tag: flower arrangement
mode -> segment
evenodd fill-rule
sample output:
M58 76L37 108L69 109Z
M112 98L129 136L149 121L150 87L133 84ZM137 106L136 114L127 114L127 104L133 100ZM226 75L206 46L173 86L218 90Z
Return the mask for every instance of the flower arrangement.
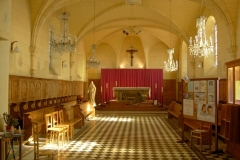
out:
M18 125L19 123L18 124L18 119L13 117L9 114L5 112L4 114L3 112L3 118L4 120L8 127L9 126L14 126L14 127Z

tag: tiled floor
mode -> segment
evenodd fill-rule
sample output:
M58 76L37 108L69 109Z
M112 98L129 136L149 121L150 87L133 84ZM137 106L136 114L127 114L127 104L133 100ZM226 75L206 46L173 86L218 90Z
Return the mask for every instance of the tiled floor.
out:
M183 160L192 159L190 160L199 159L229 159L226 154L216 155L210 155L207 151L201 152L198 151L197 146L190 150L188 142L184 143L176 143L180 139L179 130L175 126L173 121L167 119L167 114L162 112L110 112L102 111L97 113L95 118L87 122L87 124L76 134L74 139L66 146L64 146L58 157L59 160L69 159L84 160L105 160L109 159L112 160L116 159L121 160L157 160L164 159L168 160L173 159L185 159ZM33 151L23 157L23 160L33 160Z

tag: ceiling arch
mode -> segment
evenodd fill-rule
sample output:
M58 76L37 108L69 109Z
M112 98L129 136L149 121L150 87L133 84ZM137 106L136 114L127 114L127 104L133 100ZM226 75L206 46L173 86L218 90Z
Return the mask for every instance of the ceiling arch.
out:
M101 32L101 36L98 41L102 41L111 35L119 35L114 32L121 32L121 30L127 26L133 26L140 27L144 30L153 29L153 28L157 29L150 32L156 32L153 34L160 34L164 30L172 33L179 38L186 42L188 41L189 37L194 35L196 32L195 23L195 19L199 14L199 8L203 1L204 10L208 10L214 14L220 16L216 19L221 19L229 26L228 28L231 39L232 46L234 46L236 42L235 37L235 32L234 28L236 25L236 18L237 8L231 7L235 4L237 7L238 0L216 0L172 0L171 3L172 16L169 15L169 0L142 0L142 5L126 5L124 0L96 0L96 15L94 18L94 14L93 0L38 0L37 2L34 0L27 0L29 1L32 18L31 22L32 26L32 33L31 46L35 46L37 34L40 28L46 20L50 19L60 13L62 9L66 8L66 10L71 11L71 18L69 22L70 30L72 34L78 35L78 40L82 40L86 39L91 40L88 36L92 34L94 29L96 32ZM94 20L96 25L95 29L93 24ZM171 30L169 25L171 20ZM161 40L161 36L157 37Z

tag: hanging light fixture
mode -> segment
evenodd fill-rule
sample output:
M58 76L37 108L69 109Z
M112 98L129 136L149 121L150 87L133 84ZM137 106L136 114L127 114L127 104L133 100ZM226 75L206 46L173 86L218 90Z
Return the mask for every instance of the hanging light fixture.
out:
M201 57L207 57L213 52L214 48L212 41L211 35L208 42L206 35L205 24L206 26L206 19L205 17L201 15L200 17L196 19L197 35L195 36L195 40L192 40L192 37L190 37L189 44L189 49L190 55L196 57L196 56ZM201 7L202 9L202 4ZM203 4L203 1L202 2Z
M77 39L75 35L73 45L71 41L71 34L69 34L69 27L68 22L70 15L70 13L68 12L66 12L66 7L65 10L63 13L61 13L59 17L61 21L61 32L59 42L56 42L56 37L54 36L50 37L50 44L56 52L59 52L60 54L67 53L72 53L76 51L76 45Z
M91 49L91 53L87 61L87 67L88 69L93 68L97 68L99 66L100 62L99 60L95 58L95 57L97 46L95 43L95 0L94 2L94 44L92 44Z
M178 70L178 63L177 59L176 61L174 61L173 56L174 52L174 48L169 48L167 51L169 55L168 61L164 61L164 69L169 72L170 72ZM170 1L170 33L171 31L171 0ZM171 45L171 32L170 34L170 47Z

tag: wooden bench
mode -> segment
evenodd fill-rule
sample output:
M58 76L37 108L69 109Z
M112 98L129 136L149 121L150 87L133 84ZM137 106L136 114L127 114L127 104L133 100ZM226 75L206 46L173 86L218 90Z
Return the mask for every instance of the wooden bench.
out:
M23 114L23 128L25 131L24 136L24 140L26 140L30 138L31 140L32 132L32 121L36 122L38 125L39 127L40 125L39 131L41 131L43 135L45 132L45 119L44 115L52 112L55 111L55 107L47 107L49 108L45 108L33 111L27 112Z
M186 129L195 130L200 129L202 123L209 124L208 122L201 122L196 120L190 119L184 119L184 131L188 130ZM210 126L209 136L210 134L210 143L212 140L212 135L211 133L212 131ZM208 140L206 139L204 139L202 143L203 144L207 145L208 144ZM197 141L198 145L200 143L198 139L198 143Z
M201 122L194 120L188 119L184 119L184 129L188 129L185 127L187 127L192 130L194 130L199 129L199 128L201 124Z
M95 109L91 104L90 102L86 102L82 103L80 102L75 105L79 107L75 108L79 111L77 112L80 112L83 120L82 121L82 125L84 125L84 121L85 123L87 117L92 116L90 117L95 117Z
M72 139L74 135L74 128L80 128L82 127L82 123L83 119L80 111L77 108L79 107L76 105L77 103L75 100L73 101L61 104L62 105L60 110L59 111L60 124L65 124L69 125L69 135L70 139Z
M174 117L175 118L178 120L178 126L181 126L182 122L182 105L176 102L177 101L172 101L172 103L167 107L169 108L168 111L168 119L170 119Z

